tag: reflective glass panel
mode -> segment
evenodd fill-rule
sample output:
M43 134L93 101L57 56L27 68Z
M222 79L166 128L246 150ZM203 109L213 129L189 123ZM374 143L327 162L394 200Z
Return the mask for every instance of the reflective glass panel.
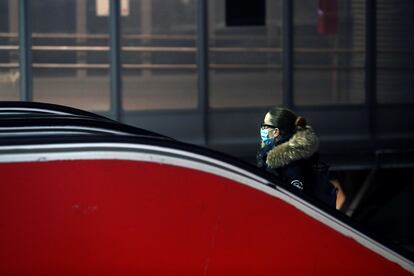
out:
M123 87L123 108L130 111L135 110L184 109L195 109L197 105L197 81L196 50L195 46L196 38L196 0L130 0L129 5L129 13L122 17L122 37Z
M364 52L365 42L365 6L364 1L354 0L303 0L294 2L294 100L296 105L319 105L342 104L359 104L365 102L364 69L365 56Z
M18 24L17 20L18 16L18 1L14 0L0 0L0 100L4 101L9 100L15 101L19 99L20 76L18 64L19 64L19 51L18 28Z
M226 20L225 5L227 1L215 0L209 2L209 48L210 86L209 95L210 107L219 108L266 107L281 104L282 91L281 86L281 44L282 40L281 27L281 0L265 0L265 11L263 20L257 20L258 13L251 14L253 22L264 21L264 25L256 24L248 25L249 20L243 20L243 24L237 25L227 23L232 20ZM229 1L227 4L238 5L238 1ZM250 17L249 11L245 10L243 14ZM255 5L254 1L250 4Z
M49 0L30 0L32 16L31 20L33 52L33 93L35 101L48 102L71 106L91 111L109 111L109 91L108 14L99 14L100 4L106 1L84 0L67 0L63 1Z
M378 68L377 85L377 99L379 104L396 103L414 103L413 91L414 83L414 39L412 34L412 30L414 25L414 1L397 0L393 1L377 0L377 64Z

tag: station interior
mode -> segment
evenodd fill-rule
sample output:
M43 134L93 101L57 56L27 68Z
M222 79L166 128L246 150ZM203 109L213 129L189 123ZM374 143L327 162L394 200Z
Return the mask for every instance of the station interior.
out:
M414 187L412 172L414 165L414 38L412 31L414 24L414 1L398 0L171 0L121 0L118 14L109 0L32 0L26 1L0 0L0 101L34 101L68 106L99 114L117 121L226 154L252 164L260 144L260 126L267 111L274 106L285 106L304 117L320 137L320 159L330 166L331 180L342 192L338 209L373 231L392 239L410 251L414 251Z

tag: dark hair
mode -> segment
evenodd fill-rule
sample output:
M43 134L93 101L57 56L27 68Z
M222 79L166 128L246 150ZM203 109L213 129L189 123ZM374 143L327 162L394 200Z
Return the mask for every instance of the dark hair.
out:
M307 124L307 123L304 117L299 116L295 113L289 109L280 107L276 107L271 109L268 113L270 116L269 120L271 124L279 129L282 133L287 133L291 134L295 132L299 129L304 128Z

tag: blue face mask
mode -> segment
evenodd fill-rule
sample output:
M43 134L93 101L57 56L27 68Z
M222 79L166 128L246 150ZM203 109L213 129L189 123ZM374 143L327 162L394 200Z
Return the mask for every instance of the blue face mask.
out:
M261 138L264 144L269 145L273 144L274 140L274 139L269 137L269 130L267 129L261 129L260 134L261 134Z

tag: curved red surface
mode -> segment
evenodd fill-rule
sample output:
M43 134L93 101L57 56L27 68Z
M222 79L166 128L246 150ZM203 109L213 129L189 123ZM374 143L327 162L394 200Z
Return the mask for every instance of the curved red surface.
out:
M292 206L270 195L225 178L199 171L162 164L130 161L101 160L97 161L62 161L0 164L0 274L94 275L160 274L169 275L274 275L279 274L310 275L332 274L353 275L403 275L409 273L381 256L308 216Z

